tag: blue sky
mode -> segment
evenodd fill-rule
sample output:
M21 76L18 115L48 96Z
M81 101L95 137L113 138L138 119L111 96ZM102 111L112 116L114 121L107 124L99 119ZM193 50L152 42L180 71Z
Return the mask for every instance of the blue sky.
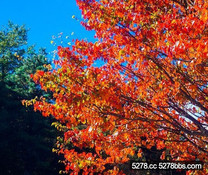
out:
M84 27L79 24L81 23L71 17L74 15L81 20L81 12L76 4L76 0L1 0L0 5L0 26L8 24L8 20L10 20L14 23L20 25L25 24L26 28L30 28L28 35L28 42L30 45L35 43L37 47L46 47L48 53L57 48L51 45L52 36L58 36L59 33L63 32L63 36L69 36L68 40L69 42L73 39L82 39L86 38L91 41L95 41L93 37L95 32L91 31L86 31ZM74 35L70 34L74 31Z

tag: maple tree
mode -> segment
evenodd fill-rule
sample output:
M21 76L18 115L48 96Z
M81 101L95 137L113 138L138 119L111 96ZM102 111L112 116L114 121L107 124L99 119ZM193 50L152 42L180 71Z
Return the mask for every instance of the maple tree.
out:
M33 80L40 85L42 89L51 91L53 95L52 103L48 102L43 98L34 102L34 109L42 112L43 116L54 116L59 122L54 125L64 132L64 138L57 141L57 152L65 155L66 172L73 174L83 173L124 174L120 165L134 159L143 157L142 148L150 149L155 146L158 150L162 150L161 160L166 159L167 151L172 160L200 160L205 163L203 171L192 171L193 174L206 174L208 155L208 90L207 85L208 77L207 72L208 60L208 2L203 0L193 1L184 5L181 1L173 0L123 0L119 1L109 0L77 0L77 4L82 11L84 19L81 23L88 30L94 30L97 41L93 43L78 39L72 47L58 47L58 54L60 59L55 61L57 68L47 72L39 71L32 76ZM94 66L95 61L104 60L105 64L99 67Z

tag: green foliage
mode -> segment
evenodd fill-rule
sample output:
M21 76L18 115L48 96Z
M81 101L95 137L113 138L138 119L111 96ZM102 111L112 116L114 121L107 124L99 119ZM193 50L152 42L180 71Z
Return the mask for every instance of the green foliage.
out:
M35 52L34 46L27 47L27 31L24 26L19 26L9 22L8 26L3 28L0 32L0 90L1 94L0 99L0 145L0 158L1 156L0 165L0 174L27 174L36 175L49 174L53 175L58 174L59 168L58 161L60 158L54 153L52 153L52 148L56 142L57 132L54 128L51 127L52 119L42 119L41 113L35 113L32 108L27 108L21 104L21 99L32 98L41 95L47 96L51 94L44 94L31 79L29 75L36 72L37 69L42 70L47 69L43 66L48 63L46 56L47 54L45 49L40 49L39 52Z
M46 58L47 54L45 49L41 48L38 53L35 50L35 46L31 46L27 47L27 33L28 31L23 24L23 26L16 25L9 21L8 26L2 28L0 32L0 81L6 84L6 86L14 91L19 93L25 96L28 96L35 93L39 93L39 89L37 92L37 85L30 79L30 74L34 74L38 70L45 70L44 65L49 63Z
M2 27L2 29L0 32L0 63L1 67L0 68L0 77L1 81L4 81L5 80L5 76L14 72L14 68L15 68L19 65L21 57L25 53L25 49L24 51L23 46L27 44L27 31L24 26L21 26L15 25L11 22L9 22L7 26Z
M30 77L30 74L34 74L36 71L37 70L45 70L44 65L49 63L48 62L46 57L46 53L45 49L40 48L38 53L35 52L34 46L30 46L25 52L24 58L22 58L22 60L18 67L15 68L13 73L6 76L5 81L8 85L8 88L12 89L17 92L23 95L30 96L28 95L40 93L40 89L37 88L37 86Z

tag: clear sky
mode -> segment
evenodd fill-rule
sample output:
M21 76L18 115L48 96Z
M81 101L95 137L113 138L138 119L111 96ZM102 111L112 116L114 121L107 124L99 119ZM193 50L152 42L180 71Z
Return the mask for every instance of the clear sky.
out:
M81 23L71 17L74 15L81 20L81 12L76 4L76 0L0 0L0 26L8 24L8 20L10 20L14 23L20 25L25 24L30 30L28 34L28 42L30 45L35 43L37 47L46 47L48 53L57 48L51 45L52 36L58 36L62 31L64 36L69 36L68 40L69 42L73 39L82 39L86 38L91 41L94 41L94 32L90 31L86 31L84 27L79 24ZM75 33L72 36L71 33L73 32Z

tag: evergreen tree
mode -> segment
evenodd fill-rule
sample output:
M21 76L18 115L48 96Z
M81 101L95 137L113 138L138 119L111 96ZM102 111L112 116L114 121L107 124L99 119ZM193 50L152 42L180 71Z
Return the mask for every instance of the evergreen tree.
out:
M21 26L15 25L11 22L9 22L7 27L2 27L2 29L0 32L0 66L1 64L0 71L1 72L0 74L1 82L5 82L5 77L9 75L10 74L14 73L15 68L21 63L21 57L25 52L26 51L22 48L27 44L27 31L24 26Z
M0 131L1 135L0 150L1 163L0 170L1 174L30 174L34 175L51 174L57 174L59 169L57 164L58 160L57 155L51 152L52 148L55 143L57 132L50 126L52 121L48 119L42 120L41 114L33 112L33 109L22 106L21 101L22 99L33 98L41 94L46 96L51 94L44 94L36 84L31 80L30 75L38 70L42 70L46 69L44 65L48 63L46 56L47 55L45 49L40 49L39 52L35 52L34 46L27 47L27 34L28 30L23 26L15 25L9 21L8 27L3 27L0 33L0 90L1 94L0 99Z

